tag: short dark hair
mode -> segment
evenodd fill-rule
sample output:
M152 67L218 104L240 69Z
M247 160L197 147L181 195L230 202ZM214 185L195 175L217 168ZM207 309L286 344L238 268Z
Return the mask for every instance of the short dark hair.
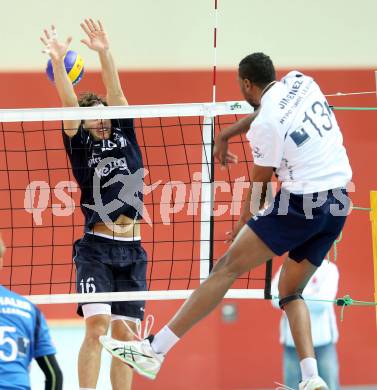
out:
M276 80L276 74L274 66L270 57L261 52L257 52L249 55L242 59L239 65L239 77L242 79L247 79L260 87L263 87L272 81Z
M107 106L107 103L105 99L96 94L92 92L85 92L81 94L80 95L78 101L80 107L89 107L94 106L100 104Z

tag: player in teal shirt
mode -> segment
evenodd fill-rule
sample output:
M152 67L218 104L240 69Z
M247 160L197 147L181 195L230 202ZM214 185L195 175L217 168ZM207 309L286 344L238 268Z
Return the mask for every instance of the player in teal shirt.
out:
M29 367L32 359L35 358L46 377L45 390L61 390L63 381L61 371L55 357L56 349L52 343L46 321L43 315L36 306L23 297L15 293L0 285L0 390L30 390ZM3 260L3 256L5 249L2 239L0 237L0 269L2 268Z

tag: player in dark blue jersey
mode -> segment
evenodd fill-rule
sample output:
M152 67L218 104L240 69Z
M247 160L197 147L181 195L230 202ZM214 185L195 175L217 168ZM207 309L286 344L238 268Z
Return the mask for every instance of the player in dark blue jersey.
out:
M46 377L45 390L62 390L63 379L61 371L55 357L56 350L52 343L47 325L44 317L37 307L23 297L15 293L0 285L0 389L13 390L30 390L29 371L29 367L32 359L35 358ZM0 269L2 267L5 248L2 240L0 237Z
M81 191L81 209L85 218L85 235L74 244L74 259L76 267L77 289L79 293L146 290L146 254L141 245L140 222L142 217L143 201L142 193L144 172L141 152L136 138L133 119L120 119L116 120L89 120L63 121L63 138L66 151L71 163L73 173ZM82 41L88 48L97 52L101 63L102 77L107 92L105 100L93 93L86 93L78 99L65 71L64 60L71 38L63 44L57 40L55 27L44 31L44 35L41 39L45 46L44 51L51 57L56 87L63 106L68 107L83 107L113 105L119 106L128 104L122 90L118 74L109 47L108 37L100 21L95 22L91 19L87 19L80 25L87 36ZM99 336L106 334L110 327L114 339L129 340L134 337L122 322L126 320L131 329L135 329L135 322L144 318L144 302L107 302L103 303L78 305L78 313L84 316L86 325L86 335L79 354L78 366L80 389L95 389L100 366L101 348ZM113 389L131 389L132 372L128 367L114 358L110 375Z

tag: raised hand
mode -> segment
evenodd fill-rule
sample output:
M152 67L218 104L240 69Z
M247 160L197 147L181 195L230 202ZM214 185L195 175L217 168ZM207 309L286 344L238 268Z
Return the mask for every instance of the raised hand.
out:
M52 24L50 32L48 29L44 29L44 34L40 38L41 41L45 46L42 52L48 54L52 60L57 61L63 59L65 55L72 40L69 36L65 42L66 43L59 42L57 38L57 33L56 28Z
M109 43L108 39L107 34L104 30L101 21L94 22L92 19L85 19L85 21L79 25L83 29L87 36L87 38L80 41L88 47L93 50L98 52L107 50L109 47Z

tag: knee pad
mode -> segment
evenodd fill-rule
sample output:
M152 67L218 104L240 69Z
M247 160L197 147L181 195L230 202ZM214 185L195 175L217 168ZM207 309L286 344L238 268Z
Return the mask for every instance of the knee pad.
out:
M296 294L290 295L279 300L279 305L282 310L284 310L284 306L290 302L296 300L302 300L304 299L301 294L297 293Z

